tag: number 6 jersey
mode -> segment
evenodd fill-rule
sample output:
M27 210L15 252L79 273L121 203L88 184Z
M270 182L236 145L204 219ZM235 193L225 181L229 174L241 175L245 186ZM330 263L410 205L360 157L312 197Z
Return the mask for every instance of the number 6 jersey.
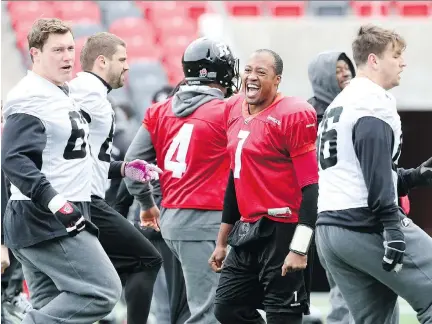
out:
M15 130L20 143L4 142L2 144L6 162L15 160L21 155L29 157L25 162L17 161L20 165L16 165L17 170L13 173L9 169L8 176L11 181L11 200L29 200L46 206L45 198L37 193L40 186L48 181L52 188L68 200L78 202L90 201L91 179L91 164L88 141L89 131L88 125L75 101L66 94L68 90L59 87L33 72L29 71L27 75L14 87L8 95L4 108L4 115L7 123L17 123L23 127ZM34 128L35 132L24 136L30 136L26 140L21 138L24 134L28 132L30 127ZM40 171L39 175L32 171L35 167ZM20 117L24 118L22 122L17 121ZM52 190L46 188L45 193Z
M318 210L319 214L318 224L332 224L353 227L373 227L379 223L377 217L381 213L385 214L384 210L397 203L397 178L396 167L401 151L401 121L397 112L395 98L382 88L368 79L357 77L338 95L326 111L318 130L319 186Z

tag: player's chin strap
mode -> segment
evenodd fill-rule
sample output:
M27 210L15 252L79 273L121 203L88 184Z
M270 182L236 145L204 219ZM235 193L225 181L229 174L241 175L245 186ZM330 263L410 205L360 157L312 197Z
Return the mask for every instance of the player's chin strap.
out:
M312 242L314 231L314 229L309 226L302 224L298 224L295 231L292 239L290 245L290 249L291 251L301 255L307 255L310 246Z

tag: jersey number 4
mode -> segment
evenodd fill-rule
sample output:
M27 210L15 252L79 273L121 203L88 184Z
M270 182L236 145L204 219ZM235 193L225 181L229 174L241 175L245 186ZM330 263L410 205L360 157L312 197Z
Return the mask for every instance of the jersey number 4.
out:
M164 160L164 168L167 170L172 171L172 177L177 178L181 178L186 171L187 166L186 162L186 158L192 135L194 125L185 123L181 128L177 134L174 138L168 150ZM176 151L177 151L175 161L173 161L173 158Z
M98 159L101 161L106 162L110 162L111 158L112 145L114 130L114 118L112 115L112 121L110 131L108 136L101 146L98 155Z
M69 117L71 124L71 134L68 140L63 156L67 160L84 158L86 155L86 145L87 145L85 136L85 132L82 126L87 123L83 116L79 112L75 111L69 111Z
M319 135L317 144L317 148L319 153L319 163L322 170L332 167L336 165L338 160L337 153L337 141L338 135L337 130L333 128L329 129L330 119L332 124L338 123L344 107L335 107L325 113L322 121L320 127Z

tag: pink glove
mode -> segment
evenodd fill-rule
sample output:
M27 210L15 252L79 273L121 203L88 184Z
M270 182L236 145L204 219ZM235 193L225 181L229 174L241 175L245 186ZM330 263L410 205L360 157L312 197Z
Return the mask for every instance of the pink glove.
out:
M146 161L140 160L135 160L130 162L126 162L124 170L125 177L127 177L135 181L138 181L144 183L148 181L155 180L159 179L159 173L162 173L162 170L155 165L147 163Z

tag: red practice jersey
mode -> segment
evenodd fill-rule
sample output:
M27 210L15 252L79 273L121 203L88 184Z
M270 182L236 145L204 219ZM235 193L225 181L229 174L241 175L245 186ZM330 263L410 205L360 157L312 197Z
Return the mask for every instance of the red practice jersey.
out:
M162 206L166 208L198 209L213 210L222 210L224 193L226 188L229 171L229 157L226 150L227 141L224 117L226 102L218 99L210 101L199 107L191 114L185 117L176 117L172 110L172 99L156 104L147 109L143 123L144 127L149 131L156 154L158 166L164 171L160 178L162 194Z
M287 223L297 223L302 195L291 158L316 150L315 145L317 134L317 119L315 109L305 101L299 98L278 96L269 107L254 115L249 115L247 106L242 95L238 95L229 101L225 116L227 124L228 144L228 151L230 156L238 205L242 221L249 222L254 222L265 216L275 221ZM304 183L303 186L317 182L317 171L316 176L312 176L309 183Z

